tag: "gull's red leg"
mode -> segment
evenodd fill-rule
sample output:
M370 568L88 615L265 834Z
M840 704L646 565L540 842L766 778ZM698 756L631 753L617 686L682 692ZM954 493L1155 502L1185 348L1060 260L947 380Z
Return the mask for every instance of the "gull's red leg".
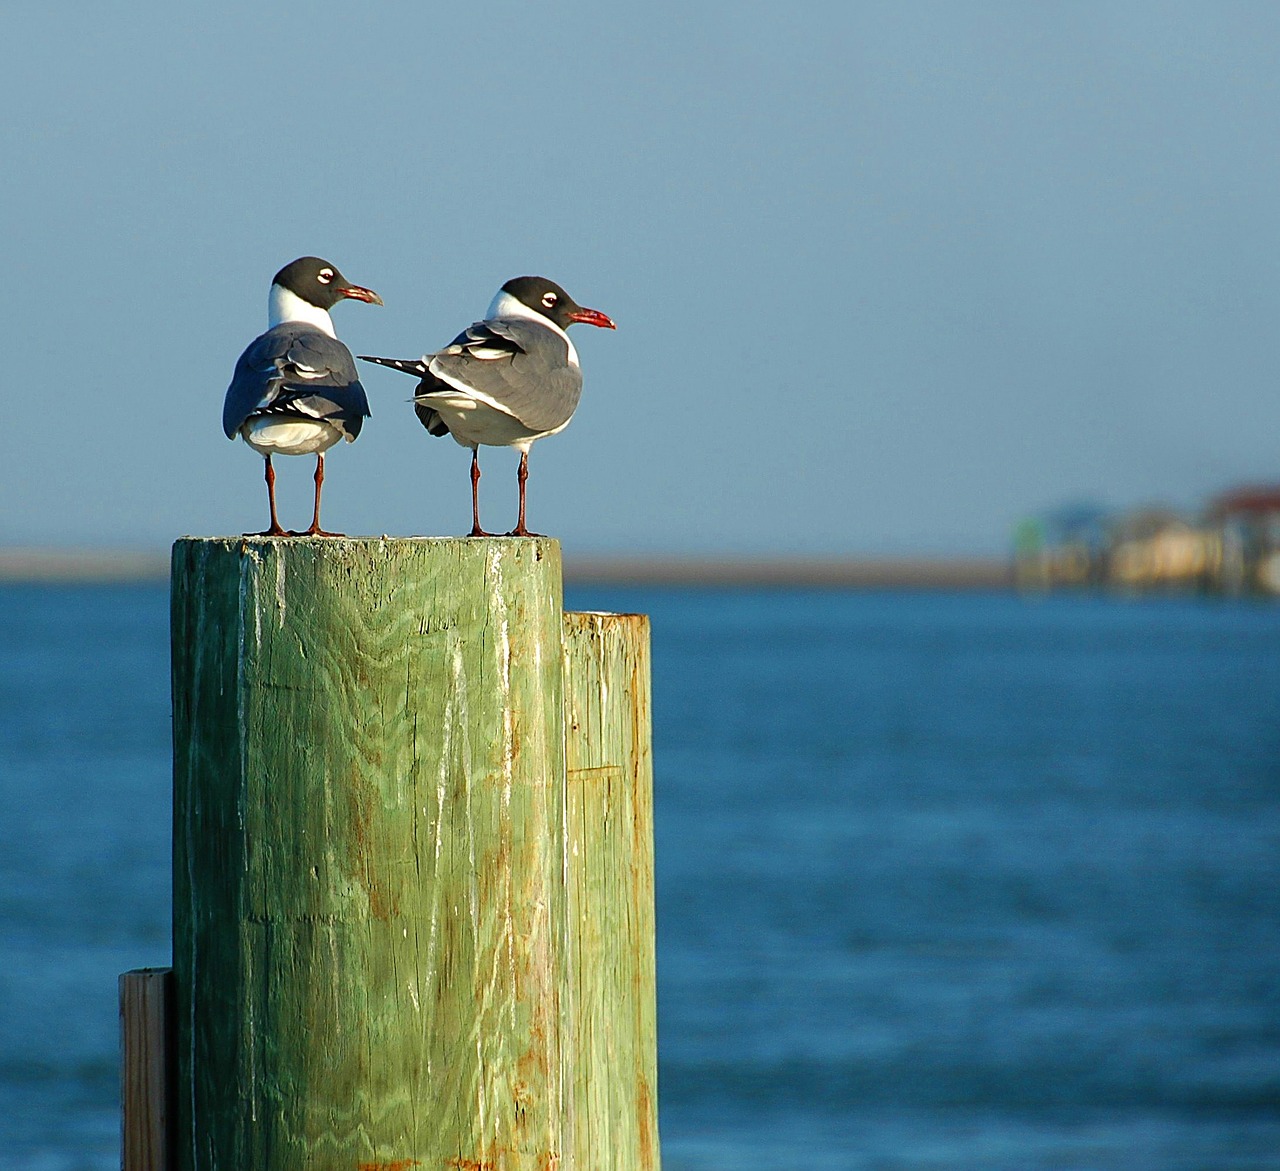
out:
M528 451L522 451L518 472L519 496L519 507L518 522L516 527L508 536L535 536L539 535L529 531L526 526L526 487L528 476Z
M282 536L289 535L280 525L277 516L275 493L275 474L270 454L265 459L265 479L268 491L270 515L270 529L261 532L245 535L268 536Z
M473 526L469 536L474 537L479 537L492 535L482 529L479 518L478 487L481 475L478 460L478 448L473 448L471 468L471 478L473 505Z
M321 491L324 480L324 456L322 452L317 454L317 461L314 476L315 490L314 501L313 518L310 528L303 533L293 535L326 536L342 536L343 534L328 532L320 528L320 513Z

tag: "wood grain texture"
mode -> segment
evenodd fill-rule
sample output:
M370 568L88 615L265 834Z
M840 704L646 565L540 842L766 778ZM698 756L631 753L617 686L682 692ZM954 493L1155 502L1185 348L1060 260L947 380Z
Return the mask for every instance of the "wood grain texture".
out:
M174 741L174 930L178 1051L177 1166L185 1171L451 1168L553 1171L562 1166L561 988L564 970L563 736L560 551L551 540L276 539L181 539L172 558Z
M566 864L569 926L565 1078L570 1144L578 1171L656 1171L660 1164L657 1123L654 878L650 688L649 623L644 615L569 613L564 616L567 793L566 800Z
M170 1095L173 1083L172 970L168 968L137 969L120 975L118 983L121 1049L122 1171L169 1171L172 1142L172 1117Z

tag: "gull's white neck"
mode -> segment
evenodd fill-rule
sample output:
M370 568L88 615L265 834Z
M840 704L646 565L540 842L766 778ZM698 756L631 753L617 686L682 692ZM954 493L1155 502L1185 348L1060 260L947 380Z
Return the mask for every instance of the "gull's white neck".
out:
M284 287L274 283L271 287L269 299L269 329L285 322L302 322L312 325L332 337L337 337L329 312L311 304Z
M518 299L504 290L499 290L490 305L486 315L486 319L503 318L521 318L532 321L554 332L565 340L568 350L568 361L575 366L580 364L576 349L565 331L550 319L530 308Z

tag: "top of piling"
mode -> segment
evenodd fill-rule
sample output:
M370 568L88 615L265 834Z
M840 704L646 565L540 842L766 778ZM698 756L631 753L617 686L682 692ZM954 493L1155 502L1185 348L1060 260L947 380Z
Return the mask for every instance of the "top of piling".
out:
M238 581L241 594L255 581L254 593L282 592L286 581L334 600L346 596L375 606L390 598L417 599L452 597L456 603L469 596L477 605L482 597L518 582L539 592L548 591L558 608L564 585L559 541L546 537L306 537L216 536L179 538L172 546L171 581L202 590L205 583Z
M256 560L279 557L303 563L359 563L368 566L387 561L445 558L468 562L484 559L496 566L504 563L541 562L549 558L558 565L561 559L559 540L549 537L439 537L411 536L271 537L259 535L189 536L179 537L172 546L172 563L176 568L180 558L213 554L247 557Z
M482 548L514 548L522 546L533 548L559 547L558 539L542 535L530 536L392 536L388 535L350 536L270 536L258 534L203 535L186 534L175 539L174 546L185 544L251 548L279 548L296 547L320 549L326 548L341 549L406 547L412 548L464 546Z

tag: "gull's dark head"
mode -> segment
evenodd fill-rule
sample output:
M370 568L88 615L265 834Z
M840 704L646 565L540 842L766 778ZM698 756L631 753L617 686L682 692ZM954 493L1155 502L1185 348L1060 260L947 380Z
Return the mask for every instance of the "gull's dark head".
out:
M602 312L580 306L558 284L546 278L535 276L522 276L506 281L501 290L513 297L529 309L551 321L562 329L576 322L591 324L601 328L616 329L614 322Z
M327 311L342 299L349 298L380 305L384 302L373 290L350 283L332 263L318 257L308 256L295 260L280 270L273 279L273 284L285 289L309 304Z

